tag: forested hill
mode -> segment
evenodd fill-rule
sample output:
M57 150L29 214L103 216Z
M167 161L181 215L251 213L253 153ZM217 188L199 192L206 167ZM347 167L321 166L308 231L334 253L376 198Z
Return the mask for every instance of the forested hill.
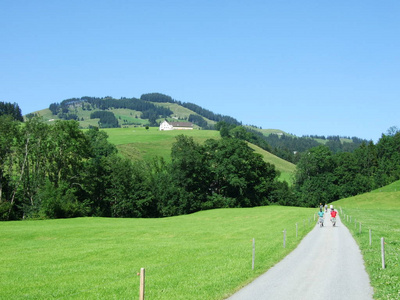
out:
M345 152L351 152L363 143L368 143L368 141L354 137L346 137L332 136L328 137L320 136L307 136L299 137L279 131L272 132L263 130L255 126L242 126L242 122L232 117L215 113L193 103L178 101L167 95L159 93L146 93L137 98L126 98L116 99L109 96L99 98L86 96L79 98L73 98L50 104L49 108L39 112L44 118L50 121L58 119L68 120L73 119L79 122L81 128L88 128L92 127L109 128L139 126L158 126L163 120L174 121L188 121L193 123L195 129L214 129L227 131L234 136L250 142L288 161L295 163L298 159L297 154L322 144L326 144L334 153ZM238 128L245 129L245 133Z
M214 129L213 127L216 122L224 121L230 124L241 125L241 123L232 117L216 114L195 104L187 102L183 102L174 100L169 96L157 93L143 94L140 98L127 98L115 99L109 96L100 98L90 97L73 98L64 100L59 103L54 103L50 104L49 109L53 115L52 119L57 118L67 120L73 119L79 121L82 127L98 126L102 128L108 128L135 125L158 126L161 121L165 119L184 121L188 121L196 124L198 128L207 129ZM97 111L107 111L110 113L104 114L93 113ZM85 112L91 112L90 114Z

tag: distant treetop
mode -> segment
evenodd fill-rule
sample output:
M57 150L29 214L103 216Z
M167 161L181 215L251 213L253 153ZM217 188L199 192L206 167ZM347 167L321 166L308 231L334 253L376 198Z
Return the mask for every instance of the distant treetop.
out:
M12 116L14 120L20 121L23 122L23 118L22 115L21 110L17 103L14 103L0 102L0 116L4 115L8 115Z

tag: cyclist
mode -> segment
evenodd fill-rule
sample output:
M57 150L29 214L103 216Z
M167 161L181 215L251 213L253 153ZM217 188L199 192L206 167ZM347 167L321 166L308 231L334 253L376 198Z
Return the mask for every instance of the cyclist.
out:
M324 215L324 213L321 207L319 212L318 212L320 227L323 227Z
M334 227L336 224L336 220L337 210L336 212L332 206L331 211L331 219L330 219L333 224Z

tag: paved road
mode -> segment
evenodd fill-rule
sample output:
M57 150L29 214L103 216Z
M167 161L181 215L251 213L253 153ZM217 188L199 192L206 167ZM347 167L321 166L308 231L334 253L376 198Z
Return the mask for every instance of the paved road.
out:
M279 263L264 274L229 298L227 300L260 300L264 299L273 300L296 299L319 300L344 300L348 299L355 300L367 300L372 299L373 290L370 284L368 275L365 270L361 253L358 246L347 229L338 218L336 227L332 226L327 215L325 221L325 226L321 228L317 225L303 240L298 247Z

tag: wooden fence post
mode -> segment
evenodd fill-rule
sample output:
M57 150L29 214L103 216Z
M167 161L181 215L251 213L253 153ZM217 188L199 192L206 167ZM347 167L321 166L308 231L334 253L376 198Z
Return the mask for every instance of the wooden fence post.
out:
M381 241L381 249L382 265L382 269L385 269L385 254L384 243L384 239L382 236Z
M283 232L283 248L286 248L286 228Z
M144 300L145 298L145 269L143 268L141 268L140 273L140 291L139 300Z
M252 249L252 270L254 270L255 264L255 238L253 238Z
M371 229L369 229L369 246L373 245L372 244L372 236Z

